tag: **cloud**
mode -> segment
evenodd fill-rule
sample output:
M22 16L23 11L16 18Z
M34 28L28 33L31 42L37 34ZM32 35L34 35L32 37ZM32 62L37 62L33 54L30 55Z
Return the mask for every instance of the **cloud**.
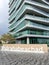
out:
M8 32L8 24L9 26L8 22L9 24L8 19L8 9L9 11L8 6L8 2L10 1L6 0L0 0L0 4L1 2L0 7L0 34L4 34L4 33Z
M0 0L0 9L2 9L4 4L3 0Z

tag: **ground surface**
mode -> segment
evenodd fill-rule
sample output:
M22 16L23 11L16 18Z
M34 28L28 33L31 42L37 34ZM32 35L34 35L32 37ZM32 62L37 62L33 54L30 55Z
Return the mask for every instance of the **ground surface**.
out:
M10 52L5 52L1 51L3 52L0 51L0 65L49 65L49 54L39 54L27 53L22 53Z

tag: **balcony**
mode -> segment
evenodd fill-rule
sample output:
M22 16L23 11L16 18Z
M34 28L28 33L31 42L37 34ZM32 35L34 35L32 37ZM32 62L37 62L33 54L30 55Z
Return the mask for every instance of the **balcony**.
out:
M15 28L22 22L25 20L25 15L22 19L16 22L9 26L10 31L11 30Z
M39 35L48 36L47 32L46 31L44 35L44 32L36 31L27 31L26 29L26 31L15 33L14 35L17 37L28 34L31 35L36 35L34 36Z
M45 4L44 4L34 1L27 0L26 3L28 3L28 4L36 6L40 8L43 7L41 8L49 9L49 6Z
M21 11L16 14L16 17L17 15L16 20L18 20L26 10L29 11L29 10L36 13L37 15L37 13L44 16L49 17L49 14L42 11L34 7L27 5L25 6L27 7L24 7L20 10Z
M26 15L25 19L29 20L36 21L40 23L40 22L46 24L44 23L49 24L49 18L41 17L40 17L33 15Z
M16 11L19 6L21 2L21 0L18 0L18 4L17 2L15 6L17 6L12 14L11 14L9 19L11 19L16 12Z
M41 0L44 2L49 5L49 0Z
M31 37L42 38L47 38L48 40L49 36L43 35L39 35L29 34L25 34L17 37L15 38L18 39L26 37Z
M15 1L9 11L11 12L14 8L15 7L16 7L16 11L19 6L22 0L17 0L16 3Z
M35 22L33 21L37 21L39 23L45 23L43 24L48 25L49 23L49 19L48 18L44 18L35 16L29 15L25 15L22 19L16 22L11 25L10 26L10 30L13 29L22 22L24 22L22 21L26 19L26 21L29 20ZM45 28L48 28L46 25Z
M26 24L23 23L23 25L21 24L19 24L13 32L13 34L14 34L27 28L33 29L37 29L42 30L49 31L49 27L47 27L43 25L38 24L29 22L24 23ZM21 25L22 25L22 26L21 27Z
M10 4L11 4L13 0L10 0Z
M15 0L14 3L13 3L11 8L10 8L9 12L10 14L15 7L17 2L15 4Z
M20 16L21 17L22 14L27 10L29 10L36 13L37 14L43 15L44 16L49 17L49 14L43 11L31 6L32 5L24 5L25 1L19 9L14 16L18 16L16 18L16 22ZM11 19L14 17L10 18Z

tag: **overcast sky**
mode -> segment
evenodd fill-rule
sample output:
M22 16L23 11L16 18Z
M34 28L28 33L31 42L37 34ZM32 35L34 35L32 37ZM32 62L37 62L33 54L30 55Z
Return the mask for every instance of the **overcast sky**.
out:
M8 22L9 24L8 19L8 9L9 11L8 4L9 0L0 0L0 35L5 33L8 32L8 24L9 26Z

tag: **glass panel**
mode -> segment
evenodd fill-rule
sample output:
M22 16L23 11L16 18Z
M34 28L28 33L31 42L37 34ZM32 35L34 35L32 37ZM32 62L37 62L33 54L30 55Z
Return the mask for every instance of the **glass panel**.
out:
M22 31L15 34L17 36L15 37L21 36L27 34L38 35L47 35L48 36L49 35L49 31L45 31L33 30L24 30L26 31Z
M30 44L36 43L37 45L37 43L40 44L49 44L49 39L41 38L29 38L30 42Z

